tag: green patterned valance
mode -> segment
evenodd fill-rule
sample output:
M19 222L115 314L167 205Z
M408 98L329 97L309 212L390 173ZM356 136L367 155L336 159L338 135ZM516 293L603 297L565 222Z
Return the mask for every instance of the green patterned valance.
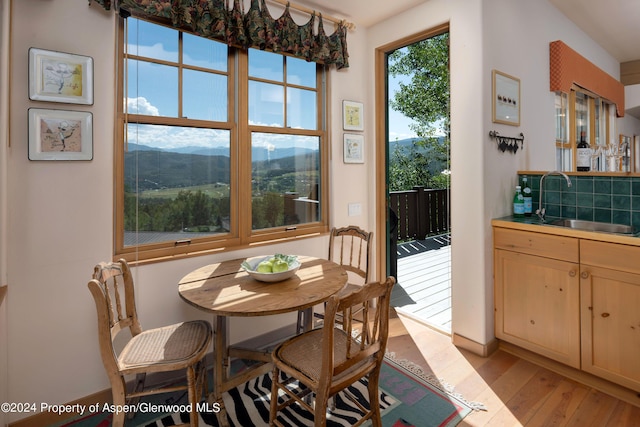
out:
M314 31L316 15L312 14L309 21L303 25L298 25L291 17L289 3L282 15L276 19L271 16L264 0L252 0L249 10L245 13L243 0L90 0L100 5L107 10L113 8L135 16L169 24L178 29L223 42L235 46L245 48L251 47L290 55L327 65L335 65L337 69L348 68L347 35L347 26L343 23L338 24L335 33L326 36L321 13L318 17L318 29ZM229 8L229 1L233 1L233 7Z

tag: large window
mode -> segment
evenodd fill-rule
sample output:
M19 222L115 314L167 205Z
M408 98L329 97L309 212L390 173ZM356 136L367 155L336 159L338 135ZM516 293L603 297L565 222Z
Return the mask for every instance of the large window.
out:
M318 233L327 230L326 200L328 151L326 137L326 72L324 67L295 58L253 49L245 50L231 48L222 43L130 17L122 24L120 104L116 157L116 253L132 261L196 253Z

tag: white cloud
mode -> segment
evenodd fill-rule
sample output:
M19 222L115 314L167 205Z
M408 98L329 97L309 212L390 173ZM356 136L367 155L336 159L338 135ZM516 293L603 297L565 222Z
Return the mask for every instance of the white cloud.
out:
M127 111L132 114L139 114L144 115L159 116L159 112L158 108L154 106L144 97L138 97L136 98L127 98Z

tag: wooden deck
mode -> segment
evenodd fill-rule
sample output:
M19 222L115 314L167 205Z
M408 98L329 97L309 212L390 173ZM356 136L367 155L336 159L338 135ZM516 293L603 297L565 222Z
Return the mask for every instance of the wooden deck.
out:
M451 333L451 256L450 235L447 234L426 239L399 244L398 249L397 276L398 282L393 290L391 304L400 313L449 334Z

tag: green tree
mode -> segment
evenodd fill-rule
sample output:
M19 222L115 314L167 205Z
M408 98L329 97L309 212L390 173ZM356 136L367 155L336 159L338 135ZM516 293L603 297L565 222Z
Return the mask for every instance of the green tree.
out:
M414 121L411 127L418 137L413 148L392 154L398 161L390 164L390 182L393 183L392 179L400 179L398 186L410 185L401 189L406 190L415 185L422 185L434 188L448 182L448 174L431 174L425 166L432 160L441 161L449 171L450 120L449 44L449 32L407 46L392 53L389 57L389 76L406 76L410 78L408 82L399 84L399 89L390 101L390 107ZM405 161L399 160L404 154L410 157ZM426 159L424 152L429 153Z

